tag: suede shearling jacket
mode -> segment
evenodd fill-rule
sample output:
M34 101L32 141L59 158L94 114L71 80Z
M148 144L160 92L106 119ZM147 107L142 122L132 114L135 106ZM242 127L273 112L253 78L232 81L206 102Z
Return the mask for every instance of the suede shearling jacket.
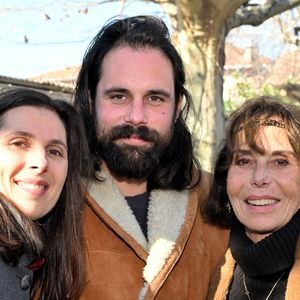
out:
M233 277L234 269L236 265L234 258L232 256L230 249L228 249L225 256L220 261L213 276L209 290L209 294L207 300L226 300ZM286 300L300 300L300 240L299 238L297 245L294 264L289 274L287 284L285 295Z
M80 300L144 300L148 299L167 300L202 300L206 298L210 278L217 263L224 254L228 246L228 231L211 226L205 223L200 216L199 204L207 194L208 182L204 173L199 187L191 191L155 190L151 191L148 212L148 241L144 236L135 218L126 201L107 174L104 182L93 182L90 187L85 212L85 238L87 253L87 283Z

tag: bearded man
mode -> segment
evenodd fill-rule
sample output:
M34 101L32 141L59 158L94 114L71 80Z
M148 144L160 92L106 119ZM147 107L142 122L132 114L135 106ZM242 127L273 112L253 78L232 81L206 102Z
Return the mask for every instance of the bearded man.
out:
M81 299L125 300L144 299L170 300L178 299L205 300L211 274L218 260L224 253L227 246L228 235L226 231L206 224L201 217L199 206L206 199L208 187L207 174L201 170L193 154L192 138L184 120L191 104L191 98L185 87L185 72L181 58L171 42L167 27L163 21L153 16L139 16L112 21L103 27L93 40L85 55L77 82L75 97L75 105L84 118L95 167L95 177L90 187L85 214L85 236L87 251L88 267L87 274L88 280Z

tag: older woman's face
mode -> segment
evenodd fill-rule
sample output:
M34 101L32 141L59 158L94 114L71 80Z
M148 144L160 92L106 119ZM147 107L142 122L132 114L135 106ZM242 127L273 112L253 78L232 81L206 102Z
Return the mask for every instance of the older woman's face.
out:
M242 130L238 135L238 140L235 150L233 161L229 168L227 184L227 190L234 212L241 223L245 225L247 234L250 239L255 242L260 240L271 233L279 229L289 222L300 207L300 169L299 162L288 139L286 129L273 126L261 126L258 133L257 141L259 146L263 146L265 153L261 154L254 151L246 144Z
M68 163L68 156L66 136L66 131L64 125L56 113L44 108L38 108L30 106L21 106L9 110L3 116L3 123L0 129L0 193L7 199L12 202L26 215L34 219L40 218L49 212L55 205L60 195L67 175Z

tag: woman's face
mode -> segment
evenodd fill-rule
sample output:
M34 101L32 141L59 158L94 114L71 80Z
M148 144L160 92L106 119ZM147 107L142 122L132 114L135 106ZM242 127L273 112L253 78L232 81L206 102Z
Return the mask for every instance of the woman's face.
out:
M3 120L3 124L0 128L0 192L6 199L12 202L26 215L33 219L37 219L48 213L55 205L61 193L66 178L68 166L68 153L66 137L66 131L64 125L56 113L45 108L29 106L21 106L9 110L2 116Z
M261 126L258 133L257 140L257 144L266 150L263 154L253 151L246 143L242 131L238 133L238 141L236 145L232 164L230 164L227 181L227 190L234 212L241 223L245 225L247 235L252 241L256 242L287 224L295 214L300 206L300 169L299 162L288 139L286 129L273 126Z

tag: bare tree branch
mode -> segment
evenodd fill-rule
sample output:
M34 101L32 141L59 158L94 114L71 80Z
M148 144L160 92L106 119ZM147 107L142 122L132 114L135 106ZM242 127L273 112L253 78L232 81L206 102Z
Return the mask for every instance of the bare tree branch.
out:
M300 5L300 0L269 0L264 3L266 4L252 6L246 5L241 6L236 12L234 16L230 18L227 22L227 32L233 28L238 27L242 25L250 25L257 26L261 24L268 19L285 11L293 8Z
M281 31L282 35L283 41L288 44L296 44L297 42L297 37L298 39L296 28L300 27L299 26L300 14L300 4L299 6L293 9L293 11L286 11L284 14L284 18L279 15L274 17L274 20L278 25Z

